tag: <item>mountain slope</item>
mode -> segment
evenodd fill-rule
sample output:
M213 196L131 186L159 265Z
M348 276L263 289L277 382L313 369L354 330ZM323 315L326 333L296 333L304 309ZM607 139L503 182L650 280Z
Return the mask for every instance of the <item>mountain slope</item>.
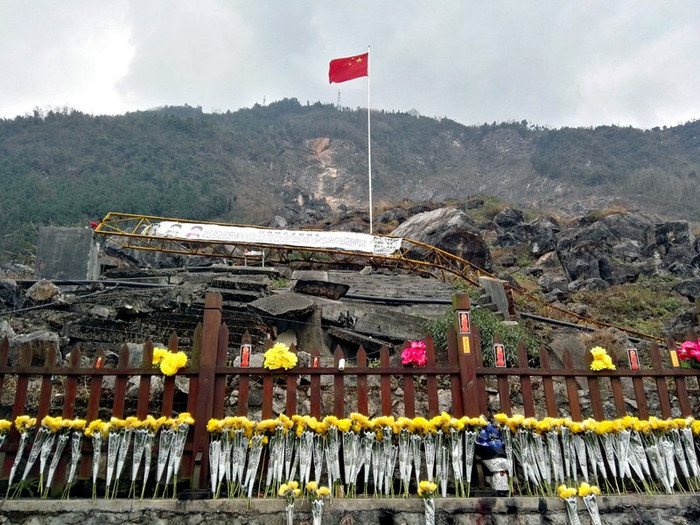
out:
M0 250L14 252L33 240L35 226L85 224L111 211L240 223L267 223L278 210L310 208L325 216L349 209L366 210L368 191L366 110L342 110L318 103L303 106L294 98L223 114L203 114L200 108L170 107L113 117L93 116L66 110L0 121ZM672 218L699 219L700 121L673 128L646 130L612 127L550 130L522 123L487 124L467 127L449 120L378 111L372 113L372 177L374 206L406 200L439 202L475 194L487 194L525 206L529 204L575 210L600 207L614 201Z

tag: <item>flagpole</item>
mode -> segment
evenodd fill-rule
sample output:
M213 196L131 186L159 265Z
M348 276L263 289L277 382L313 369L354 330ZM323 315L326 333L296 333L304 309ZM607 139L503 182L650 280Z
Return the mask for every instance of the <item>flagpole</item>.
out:
M372 193L371 159L371 121L370 116L371 112L370 97L370 78L371 80L370 71L370 46L368 46L367 77L368 92L367 115L368 155L368 170L369 192L369 231L371 235L373 232L373 216Z

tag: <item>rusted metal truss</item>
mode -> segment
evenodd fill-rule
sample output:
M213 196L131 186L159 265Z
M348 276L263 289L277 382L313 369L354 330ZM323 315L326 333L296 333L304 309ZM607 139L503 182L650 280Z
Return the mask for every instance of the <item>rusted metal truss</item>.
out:
M156 225L166 220L184 224L208 224L220 226L240 226L248 228L260 228L255 226L169 218L122 213L109 212L95 229L96 233L111 237L114 242L125 248L194 256L217 257L242 262L264 259L265 264L291 264L301 262L323 266L334 266L348 268L366 266L401 269L446 281L463 280L473 286L479 286L479 277L496 277L475 265L455 255L430 245L406 238L402 238L401 249L390 255L381 255L332 249L250 243L196 239L183 239L153 235ZM515 295L522 296L538 310L551 317L597 328L615 328L636 338L664 342L661 338L588 318L547 303L529 292L514 287L509 290Z

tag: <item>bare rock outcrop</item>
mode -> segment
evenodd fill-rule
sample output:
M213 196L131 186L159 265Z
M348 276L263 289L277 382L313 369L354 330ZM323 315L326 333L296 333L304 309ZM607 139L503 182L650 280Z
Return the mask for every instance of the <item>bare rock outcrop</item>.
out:
M440 208L435 210L418 214L405 221L392 232L394 236L407 238L440 248L470 262L483 269L488 270L492 268L492 259L490 251L481 233L472 220L463 211L453 208ZM419 247L415 247L409 251L408 256L419 259L426 256L425 250Z

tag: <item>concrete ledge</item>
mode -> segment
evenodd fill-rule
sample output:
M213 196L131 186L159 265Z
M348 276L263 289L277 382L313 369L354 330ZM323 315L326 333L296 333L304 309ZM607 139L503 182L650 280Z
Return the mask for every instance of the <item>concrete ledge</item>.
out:
M0 501L0 524L78 524L82 525L141 524L218 524L285 525L284 502L281 498L244 500L236 499L186 501L170 500L107 500L99 498L94 500L52 500L30 499ZM557 498L436 498L436 523L466 525L477 523L487 525L543 524L562 525L568 524L563 502ZM602 521L607 525L671 523L685 525L700 523L700 494L659 496L603 496L598 498ZM424 523L424 508L421 500L414 496L410 498L375 499L371 498L337 499L325 502L323 524L351 525L355 524L418 525ZM299 500L295 506L295 524L309 524L311 519L309 504ZM590 522L583 502L579 499L579 516L583 525Z

